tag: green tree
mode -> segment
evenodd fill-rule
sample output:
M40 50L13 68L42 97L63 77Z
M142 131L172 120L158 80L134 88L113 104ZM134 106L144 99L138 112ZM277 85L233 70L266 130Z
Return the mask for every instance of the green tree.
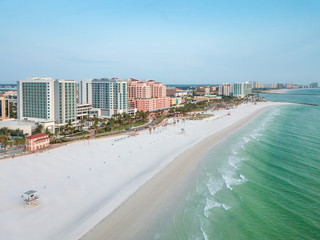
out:
M7 149L8 144L9 146L9 137L8 136L3 134L4 135L0 135L0 139L1 143L4 147L4 153L6 153Z
M50 137L52 135L48 128L46 128L45 133L49 135Z
M35 130L35 133L41 133L43 129L44 128L42 124L38 124L38 125Z
M108 123L110 127L110 128L112 132L114 127L115 121L116 120L112 117L111 117L108 122Z
M72 123L70 119L65 127L67 130L69 135L71 132L73 124Z
M17 137L13 139L13 143L16 148L18 148L20 144L20 138Z

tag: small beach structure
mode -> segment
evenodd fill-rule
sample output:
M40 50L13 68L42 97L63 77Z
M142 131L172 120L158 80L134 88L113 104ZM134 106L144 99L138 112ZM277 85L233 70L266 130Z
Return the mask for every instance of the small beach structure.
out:
M44 133L39 133L26 137L26 149L29 151L35 151L49 146L50 142L50 139L48 134Z
M22 196L24 200L26 205L28 206L32 205L36 205L38 202L39 197L37 191L33 190L28 190L30 191L25 192Z

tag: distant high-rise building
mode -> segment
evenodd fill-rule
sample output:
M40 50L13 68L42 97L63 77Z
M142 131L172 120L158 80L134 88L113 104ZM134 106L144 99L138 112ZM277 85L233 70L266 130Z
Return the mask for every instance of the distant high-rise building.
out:
M276 89L277 88L277 84L275 83L271 83L270 86L271 89Z
M276 86L277 89L283 89L284 88L284 84L282 83L277 83Z
M250 82L245 82L243 83L232 83L231 89L232 95L236 97L240 97L242 98L250 94L252 94L252 83Z
M314 82L308 85L310 86L308 87L313 88L318 88L318 83L316 82Z
M199 95L209 95L210 93L210 87L206 86L197 86L195 90L195 93Z
M79 84L79 103L82 104L92 104L92 79L88 79L86 80L81 80Z
M91 84L92 86L92 107L101 109L101 114L106 117L110 117L114 114L119 113L128 112L128 100L127 81L120 81L115 78L111 79L103 78L101 79L93 79Z
M252 81L252 89L260 89L265 87L263 83L255 81Z
M219 95L227 96L231 96L231 85L229 84L219 84Z
M293 83L286 83L285 86L288 90L289 89L293 88Z
M0 120L4 120L5 119L10 118L10 108L9 99L7 99L3 96L0 96Z

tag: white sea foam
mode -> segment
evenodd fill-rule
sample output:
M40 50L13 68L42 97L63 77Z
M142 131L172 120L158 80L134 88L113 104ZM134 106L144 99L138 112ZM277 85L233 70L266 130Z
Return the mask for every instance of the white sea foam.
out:
M220 203L212 199L207 198L206 201L206 205L204 209L204 214L207 218L209 217L211 213L210 210L214 208L222 208L227 211L228 210L232 207L228 206L225 204Z
M158 239L162 236L159 235L161 234L157 232L157 234L156 232L153 238L154 239Z
M231 207L224 204L222 204L222 206L226 211L230 209L231 209Z
M255 136L251 134L250 137L256 140L257 139L256 136Z
M201 225L200 229L201 228L202 233L205 240L209 240L209 237L208 236L203 229Z
M211 177L210 177L207 183L208 190L209 190L211 195L214 196L217 192L221 190L223 186L223 182L222 179L214 179Z
M241 174L240 173L240 178L245 181L247 181L247 179Z
M242 159L236 156L232 155L230 156L229 156L228 160L228 164L234 168L237 169L238 165L242 160Z
M232 185L239 185L245 182L247 180L237 178L237 174L236 174L235 170L224 168L226 169L220 170L220 173L225 182L226 187L231 190L232 190Z

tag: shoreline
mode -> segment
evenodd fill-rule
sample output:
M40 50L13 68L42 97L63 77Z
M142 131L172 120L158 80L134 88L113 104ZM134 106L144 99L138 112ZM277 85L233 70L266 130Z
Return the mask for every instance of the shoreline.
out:
M49 151L24 156L5 161L0 161L0 189L7 194L0 199L1 212L0 221L3 225L0 234L8 239L30 238L37 239L79 239L95 227L100 222L112 213L120 211L122 205L127 205L129 198L139 192L141 187L154 181L155 176L164 174L168 165L176 172L174 178L166 177L173 186L182 186L171 183L175 181L181 182L189 176L199 159L182 164L176 161L178 156L185 154L196 146L202 149L203 141L210 136L214 139L221 133L221 140L228 134L231 127L243 123L244 119L251 118L267 107L283 105L287 103L262 102L257 104L243 104L234 109L213 111L214 116L200 120L170 121L168 125L158 127L151 132L143 131L136 137L122 138L126 140L117 141L117 136L94 139L97 141L77 141ZM25 208L20 194L31 189L38 190L40 197L39 206ZM167 188L157 188L153 191L161 192L161 200L154 209L158 209L167 204L161 204L172 197L175 190ZM198 158L205 154L207 150L198 149L194 158ZM181 170L180 165L188 165L184 171ZM152 211L146 218L151 219L154 215ZM18 232L15 227L17 224L22 227ZM206 147L210 148L213 144L211 140ZM180 176L181 181L177 181L176 176ZM239 127L231 128L234 132ZM149 205L147 200L144 204ZM159 181L160 186L164 185ZM134 235L129 232L129 236Z
M159 215L161 209L165 208L166 200L170 199L175 192L193 171L201 160L212 147L250 122L264 110L271 106L266 106L259 109L237 122L225 128L220 131L209 136L187 149L173 160L130 196L110 214L102 220L92 229L79 239L83 240L104 239L115 239L119 240L126 239L145 239L150 237L145 229L145 224L150 223L155 216Z

